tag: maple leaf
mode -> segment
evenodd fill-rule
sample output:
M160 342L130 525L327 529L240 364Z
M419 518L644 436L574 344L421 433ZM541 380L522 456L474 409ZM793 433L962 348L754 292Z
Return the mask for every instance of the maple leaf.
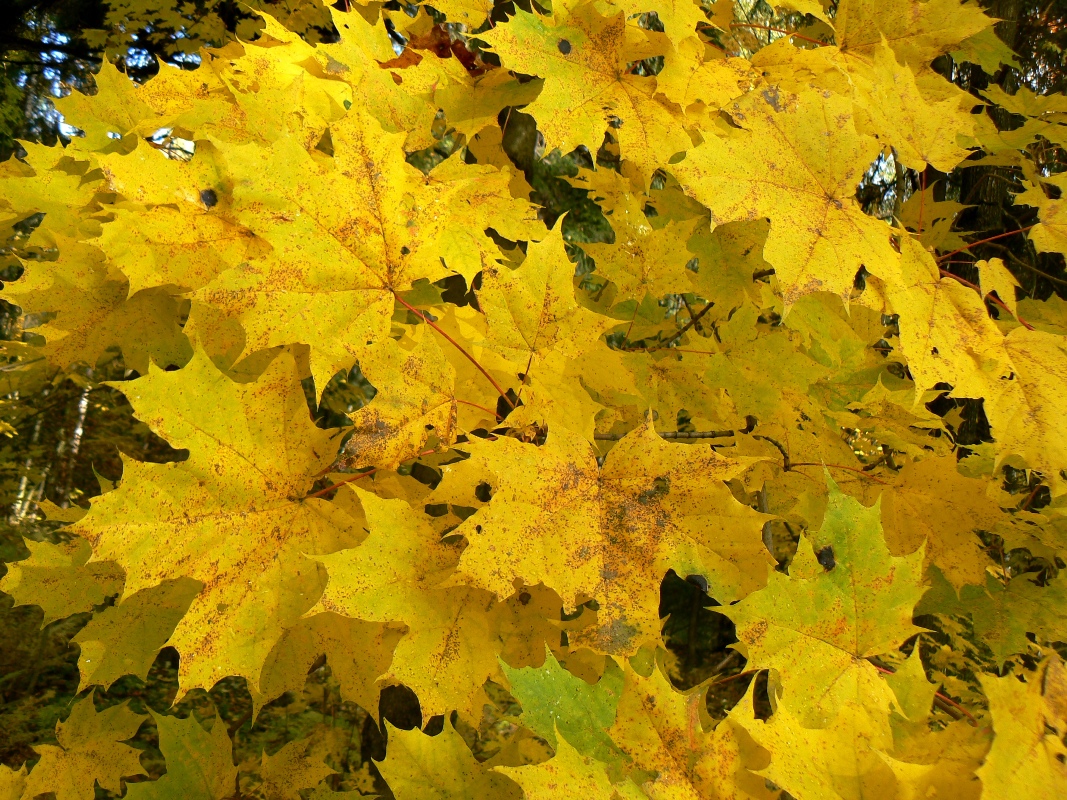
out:
M217 716L210 731L205 731L193 714L184 719L152 713L159 735L159 748L166 760L167 772L157 780L128 785L126 796L132 800L172 800L177 797L193 800L220 800L232 796L236 784L237 770L232 761L232 744L223 721Z
M1062 732L1067 726L1067 672L1058 656L1053 653L1043 664L1040 673L1024 683L1014 676L997 677L984 675L980 676L982 688L989 701L994 735L993 745L978 774L983 786L983 797L1038 796L1067 789L1067 770L1064 765L1067 750L1062 741Z
M472 30L478 27L489 17L495 6L494 0L438 0L436 10L443 14L451 21L459 22L468 25Z
M440 588L458 560L456 548L444 543L404 500L383 500L356 487L355 491L365 512L371 533L355 548L317 557L329 573L329 582L315 611L324 610L371 622L394 622L408 625L408 633L398 642L387 678L410 687L418 696L423 713L429 717L453 708L475 709L482 695L481 684L498 670L499 639L492 636L491 595L483 590L464 587Z
M470 279L498 249L485 231L490 225L506 236L525 232L527 203L502 196L509 176L492 168L452 163L441 165L427 177L404 160L401 134L387 134L373 117L355 109L331 128L335 142L333 158L322 164L309 156L291 139L281 139L269 149L252 146L231 150L230 163L245 175L258 177L234 187L234 210L239 220L274 248L270 255L227 270L193 296L243 324L248 351L303 341L311 346L312 373L322 388L334 374L362 356L367 344L386 339L395 292L408 290L415 279L440 280L456 270ZM323 202L324 197L345 198L343 202ZM463 208L464 222L456 216Z
M682 162L669 167L688 195L709 207L715 225L769 216L771 225L763 255L777 273L787 308L800 297L818 290L839 294L847 302L859 266L888 279L898 274L897 258L889 243L887 226L863 213L854 197L856 184L879 150L872 138L856 133L850 101L834 96L827 98L809 91L790 98L772 87L732 104L728 111L737 128L709 133L701 145L690 150Z
M692 38L698 23L707 23L707 18L700 3L689 0L668 0L657 5L656 13L666 35L673 43L688 38ZM639 0L611 0L611 5L624 11L628 19L647 10L646 4Z
M60 151L36 143L26 142L27 156L25 160L10 159L0 164L0 213L5 221L5 228L13 222L25 220L35 214L45 214L40 226L31 231L26 243L30 246L53 247L56 235L77 239L85 233L86 215L101 187L87 161L74 159Z
M623 674L610 659L600 679L593 685L567 671L549 650L545 650L543 666L512 669L506 664L501 664L512 694L523 708L520 720L524 726L543 738L554 748L558 746L558 738L563 737L581 753L591 755L607 763L622 756L606 732L615 721L617 707L623 688Z
M456 59L445 59L438 64L425 59L421 65L432 64L435 71L441 71L435 75L433 98L444 112L449 125L467 136L473 136L494 122L505 107L519 107L527 105L537 97L540 88L534 81L522 82L503 69L492 69L481 75L473 75Z
M815 535L802 537L788 576L772 571L767 587L749 595L736 604L715 609L733 621L751 669L774 669L795 713L809 724L826 724L845 704L854 703L887 716L893 700L892 692L867 658L892 650L921 629L911 624L913 608L922 595L922 548L904 558L891 556L882 536L879 503L868 509L844 493L828 478L830 493L822 527ZM815 546L831 548L835 565L827 572L815 556Z
M295 800L301 797L299 790L315 787L322 779L336 772L320 759L311 755L311 742L292 741L270 756L263 752L258 773L261 782L257 788L259 793L267 800Z
M124 575L115 563L107 562L87 563L92 555L92 547L83 539L75 539L67 543L54 544L26 539L24 543L31 555L28 559L11 563L0 583L0 590L13 596L16 605L38 605L44 611L43 624L78 613L91 610L122 589Z
M565 431L552 432L541 448L504 438L470 447L471 458L445 473L445 483L457 469L461 479L471 472L490 477L494 499L455 530L468 540L451 583L485 588L503 599L513 593L516 578L528 586L543 583L558 592L569 610L590 597L599 603L597 632L588 643L603 652L633 654L643 643L659 639L658 594L649 589L658 586L667 570L707 576L713 596L729 600L757 586L756 570L769 560L760 538L761 516L736 502L721 481L740 475L752 462L722 458L707 445L681 446L664 443L648 423L619 442L599 469L590 446Z
M183 365L191 356L191 348L179 325L181 301L175 294L163 288L147 289L131 295L128 279L106 260L102 252L87 244L57 236L60 254L56 261L35 263L20 280L5 286L5 295L28 313L53 318L33 330L45 339L40 351L51 363L60 368L82 363L93 367L108 348L118 346L128 368L147 373L149 362L165 367Z
M654 229L646 221L630 218L619 223L615 229L615 242L611 244L590 244L582 247L596 263L597 272L613 282L621 295L626 297L645 292L657 297L673 292L684 292L690 287L690 280L685 267L690 258L686 245L692 229L680 223L668 223L664 228Z
M341 696L377 717L382 677L388 670L396 645L403 635L403 631L384 624L366 622L331 613L323 613L304 618L286 630L265 662L261 680L261 692L268 697L279 697L287 691L298 692L303 689L309 671L321 656L326 656L333 677L338 683Z
M386 758L377 765L397 800L477 800L484 797L516 800L522 796L515 784L504 776L491 771L477 761L450 721L446 720L443 731L432 738L418 730L405 731L386 724L389 743Z
M985 397L989 402L1004 390L1000 378L1007 360L1002 344L1003 336L989 317L981 298L972 290L949 278L942 277L931 255L910 237L901 242L902 285L889 291L889 299L902 316L899 324L901 344L918 392L932 387L942 381L951 384L957 397Z
M169 205L160 205L145 211L122 210L116 212L114 220L103 226L102 234L95 242L114 264L119 264L129 283L130 295L142 290L172 285L185 290L199 289L219 274L267 248L247 231L208 211L186 207L179 210Z
M1063 583L1058 581L1043 587L1022 575L1005 582L990 574L986 576L982 585L964 586L958 593L949 585L939 570L932 570L932 587L919 606L919 613L970 615L976 634L992 653L996 664L1001 665L1013 654L1027 652L1032 642L1027 634L1034 634L1042 640L1061 640L1067 633L1067 629L1058 609L1065 600Z
M116 139L139 133L151 135L162 128L179 127L194 130L211 121L217 121L230 116L233 99L222 80L209 69L194 75L188 71L165 62L161 63L159 74L151 81L139 84L108 61L94 76L97 92L92 94L77 90L57 100L57 108L70 123L85 133L77 147L91 151L104 152L115 149Z
M1003 340L1007 363L1001 370L1006 386L1001 394L990 393L986 395L987 413L994 431L1001 460L1011 454L1021 455L1030 467L1046 476L1055 494L1060 494L1067 482L1062 472L1067 465L1067 442L1058 435L1061 421L1067 411L1067 398L1059 388L1067 377L1067 345L1061 336L1019 327L1009 333Z
M102 788L117 793L121 792L121 778L146 774L140 764L140 751L122 742L132 737L147 717L132 712L125 703L97 712L92 692L74 705L67 719L56 724L56 735L59 745L36 745L41 758L27 776L22 796L28 800L44 793L54 793L57 800L91 800L94 796L94 785L97 781Z
M720 51L708 45L698 37L693 36L676 43L674 52L665 61L663 69L656 75L657 87L668 99L686 109L696 103L700 103L719 110L741 96L747 86L758 80L750 62L743 58L723 58Z
M22 797L25 788L27 773L26 767L24 766L17 770L5 765L0 765L0 796L6 800L17 800Z
M721 722L713 731L706 729L700 707L705 701L705 691L699 688L684 692L677 691L657 666L646 678L630 668L626 669L625 690L620 697L616 721L607 733L632 760L635 780L650 798L734 798L767 797L771 795L744 767L756 762L756 749L743 733L730 722ZM655 777L639 780L638 775Z
M121 602L98 613L73 638L79 645L80 690L95 683L107 688L122 676L131 674L145 680L159 651L165 644L195 597L203 588L199 581L180 577L134 593ZM102 567L109 562L99 562Z
M894 50L900 60L917 70L925 67L939 55L949 52L966 39L990 27L995 21L984 14L979 5L962 3L958 0L887 0L843 0L834 21L837 43L843 55L870 63L884 38Z
M909 463L904 466L892 488L887 489L880 485L868 485L861 496L870 502L880 495L881 518L887 545L894 554L912 553L925 542L924 552L957 589L966 584L983 584L989 560L975 530L993 530L1005 516L998 504L986 496L987 482L960 475L956 467L956 458L950 455Z
M1018 317L1016 294L1015 289L1019 286L1018 282L1006 267L1001 259L994 258L987 261L978 261L976 265L978 269L980 286L983 294L996 293L997 297L1006 305L1010 312Z
M385 387L368 404L351 415L355 430L345 444L345 461L353 466L374 465L380 469L391 469L423 452L432 437L439 447L449 447L455 440L458 409L455 394L455 371L445 359L433 338L428 334L420 339L413 350L407 351L389 338L370 351L360 361L361 372L373 385Z
M166 466L126 460L123 481L116 490L94 500L90 512L70 529L93 543L94 560L113 560L126 570L125 598L167 580L190 578L204 584L168 641L181 653L180 690L211 686L224 675L240 674L256 687L262 663L284 629L312 605L326 582L317 564L302 554L334 551L353 542L352 520L341 508L317 499L299 499L333 457L328 434L311 423L290 354L278 355L258 382L238 385L217 370L201 351L182 372L155 371L124 388L138 416L173 445L190 449L190 459Z
M518 365L555 351L572 358L589 349L604 330L615 324L612 320L598 316L578 305L575 299L573 283L574 267L567 257L563 245L561 224L540 242L531 244L526 258L516 270L503 265L487 266L478 296L488 324L488 345Z
M613 118L622 123L611 126L612 135L617 137L626 158L638 164L647 178L672 155L692 146L688 135L676 125L670 108L655 97L655 79L631 74L628 63L657 54L654 46L640 30L626 24L624 12L604 17L592 3L559 7L549 19L519 9L507 24L479 34L500 57L504 67L520 73L544 77L544 86L539 96L524 109L536 119L549 147L568 152L582 144L596 153Z
M969 111L973 98L940 78L931 76L920 85L911 69L898 63L891 48L886 44L874 52L874 64L869 86L859 90L875 134L882 137L893 146L897 158L910 169L923 170L928 163L943 172L949 172L970 153L957 144L958 138L973 135L974 127L973 118Z
M565 792L593 800L611 800L618 796L635 798L640 796L635 787L629 790L623 786L616 795L616 788L608 774L604 764L589 756L582 754L560 737L554 758L541 764L516 767L495 767L494 771L507 776L520 785L526 800L552 800Z
M770 765L758 773L797 797L882 797L894 795L897 781L880 753L893 745L886 726L872 725L869 708L854 699L847 701L826 724L816 728L803 725L804 710L794 711L798 698L786 696L779 700L773 716L767 721L756 719L752 711L752 688L731 712L729 719L746 730L758 745L770 752Z
M340 35L339 42L320 42L309 53L325 75L348 85L352 101L374 116L388 132L402 134L405 148L408 152L435 145L435 140L431 128L438 106L434 101L435 77L413 89L406 78L412 70L384 68L396 57L389 31L373 17L368 21L357 6L349 12L330 6L334 26ZM408 20L407 15L401 14L402 20ZM395 29L404 28L402 22ZM367 98L374 98L374 102L367 102Z

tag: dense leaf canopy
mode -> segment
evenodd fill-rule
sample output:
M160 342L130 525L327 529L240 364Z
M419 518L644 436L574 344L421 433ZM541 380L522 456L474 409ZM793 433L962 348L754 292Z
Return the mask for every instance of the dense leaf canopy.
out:
M107 389L137 434L94 497L67 492L62 508L20 488L13 521L45 517L0 582L16 604L41 606L45 623L79 616L79 697L30 765L0 766L3 797L90 800L96 791L150 798L330 798L339 790L413 798L1024 798L1067 794L1067 599L1060 570L1067 556L1067 305L1062 301L1067 103L1062 96L957 80L960 63L994 71L1018 63L979 4L957 0L789 0L777 7L679 0L656 9L632 0L560 0L544 5L443 2L314 5L314 26L264 12L196 54L196 69L169 66L137 83L106 59L90 91L56 101L73 133L65 145L26 144L0 167L10 280L1 295L18 316L22 341L4 342L10 402L69 380L84 388L76 452L92 391ZM1029 223L989 237L959 176L979 166L1011 186L1003 206ZM354 740L327 711L332 690L374 729L362 768L349 762ZM177 680L163 699L118 701L174 658ZM285 733L251 753L242 736L283 707ZM326 668L331 678L312 726L295 696ZM239 687L248 709L236 719L210 707L221 686ZM722 660L697 668L701 627L721 633ZM889 208L863 199L878 180L895 186ZM402 725L390 699L403 694L416 719ZM1019 248L979 250L1011 234ZM681 585L691 606L669 601Z

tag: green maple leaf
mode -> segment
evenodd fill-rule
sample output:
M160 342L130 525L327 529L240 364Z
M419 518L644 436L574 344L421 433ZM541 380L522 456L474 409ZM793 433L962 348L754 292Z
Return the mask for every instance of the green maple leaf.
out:
M830 496L822 528L811 537L802 537L788 575L772 571L766 588L753 593L736 604L716 609L733 621L751 669L774 669L793 710L810 724L829 721L849 701L888 715L893 693L868 658L893 650L921 629L912 624L913 609L923 593L923 548L905 557L891 557L882 536L879 504L868 509L830 483ZM815 556L815 547L831 547L834 566L827 570Z
M130 785L126 795L133 800L221 800L232 795L236 785L237 769L233 764L231 750L232 744L223 721L217 716L209 732L204 730L193 714L184 719L152 713L159 733L159 747L166 760L167 772L159 780Z

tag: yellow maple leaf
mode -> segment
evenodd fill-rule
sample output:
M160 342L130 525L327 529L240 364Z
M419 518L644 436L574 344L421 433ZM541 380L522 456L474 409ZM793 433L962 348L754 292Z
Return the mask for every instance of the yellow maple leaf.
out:
M80 363L93 367L110 347L119 347L128 368L144 373L152 362L163 367L184 365L191 355L191 348L179 325L181 301L173 288L157 287L131 294L129 282L121 272L106 260L103 253L92 245L57 236L59 255L56 261L43 261L32 264L20 280L4 286L4 294L28 313L39 314L48 321L31 329L45 339L40 351L55 367L64 368Z
M997 503L986 495L987 481L965 477L957 471L955 454L940 457L930 457L904 465L890 488L867 482L862 495L869 503L881 496L882 523L887 545L894 554L912 553L926 542L924 551L930 562L935 563L957 590L965 584L982 585L990 561L976 530L992 531L1006 516Z
M341 698L355 703L377 718L380 693L384 684L380 677L387 673L397 643L403 635L402 629L382 624L353 619L330 612L305 617L286 630L267 659L262 672L261 691L267 697L278 697L288 691L299 692L304 688L310 670L321 656L325 656L333 678L338 682Z
M1067 790L1067 749L1062 740L1062 733L1067 727L1067 678L1062 660L1054 654L1047 658L1038 675L1032 675L1025 684L1013 675L1002 677L980 675L982 688L989 701L994 735L993 745L978 774L983 786L983 798L1003 798L1051 796Z
M455 708L475 710L484 701L481 689L484 680L498 671L499 636L494 636L490 593L476 588L440 586L452 570L458 557L456 548L442 542L426 522L403 500L384 500L357 488L356 492L366 514L371 533L358 547L317 557L329 574L328 584L316 608L367 621L404 623L409 630L397 646L387 678L408 686L418 695L423 713L430 716Z
M196 687L209 688L224 675L243 675L256 692L263 662L282 633L314 603L326 582L320 567L304 553L331 552L354 542L353 520L342 508L318 499L300 500L315 479L334 457L328 433L312 424L290 354L279 355L256 383L237 384L218 371L201 351L182 372L155 371L124 388L138 416L172 445L190 450L189 460L163 466L126 460L121 486L93 501L90 512L70 529L93 544L94 560L114 560L126 570L125 598L167 580L190 578L204 585L176 627L169 643L181 653L180 682L182 694Z
M986 395L987 412L997 443L998 463L1014 453L1022 456L1029 467L1041 473L1058 496L1067 484L1063 471L1067 466L1067 441L1060 435L1063 420L1067 414L1067 396L1061 389L1067 379L1067 344L1062 336L1018 327L1004 337L1004 348L1008 363L1001 371L1005 378L1001 383L1003 391Z
M0 590L13 596L17 605L38 605L44 612L43 624L81 612L89 611L123 588L123 572L116 564L108 562L88 562L92 554L92 547L83 539L78 538L66 543L55 544L25 539L24 544L31 553L28 559L12 562L0 582Z
M778 275L787 308L804 295L818 291L837 293L847 302L859 266L888 280L898 275L897 257L890 244L887 225L864 214L854 198L856 184L880 149L872 138L857 133L849 100L807 92L789 98L772 87L744 98L727 109L738 128L706 134L704 143L688 152L684 161L669 168L687 193L710 208L714 225L769 216L771 225L763 255Z
M485 588L504 599L514 591L516 579L529 586L543 583L558 592L568 610L591 598L599 603L598 624L585 643L604 653L632 654L645 642L659 640L658 587L668 568L685 575L705 574L715 598L732 599L757 586L759 567L770 561L760 539L762 516L736 502L721 481L740 475L753 462L720 457L707 445L681 446L664 443L647 424L617 443L601 470L588 443L564 430L551 432L545 445L536 447L505 438L471 447L471 459L445 472L463 478L472 473L490 476L494 499L455 530L468 540L451 583Z
M743 95L745 91L758 81L758 74L753 70L751 62L745 58L725 57L721 51L708 45L698 37L692 36L675 44L674 51L665 60L664 67L656 76L658 91L685 110L699 102L712 109L721 109Z
M376 764L397 800L475 800L482 798L489 800L518 800L523 794L513 782L479 763L450 721L446 720L443 731L436 736L430 737L417 729L406 731L387 725L390 746L384 759Z
M536 119L549 147L568 152L582 144L596 153L613 118L622 123L609 129L618 139L625 157L640 166L647 181L655 169L665 163L668 157L691 146L690 137L675 124L671 108L655 97L656 79L630 74L629 63L658 53L643 31L627 24L623 12L604 17L591 2L579 5L558 7L549 19L519 9L509 23L479 34L500 57L505 68L545 79L541 94L524 109Z
M796 797L835 798L893 797L897 782L893 772L882 758L881 752L891 748L892 742L887 726L872 720L870 708L854 699L844 704L833 717L817 728L804 725L804 713L795 711L799 698L791 694L778 700L774 713L769 720L757 720L753 714L752 688L731 712L729 719L749 733L758 745L770 752L770 765L758 773Z
M321 757L316 758L312 753L312 742L305 740L288 742L280 750L269 756L263 751L258 771L259 783L256 787L259 794L267 800L296 800L301 797L300 790L314 787L329 775L336 774L334 770L325 764Z
M871 63L884 38L897 54L898 59L917 71L923 69L938 56L951 51L961 42L991 26L994 20L984 14L980 5L962 3L957 0L845 0L840 5L834 24L838 46L844 56Z
M920 84L911 69L898 63L893 51L886 42L874 52L873 68L869 75L856 75L857 92L870 119L870 127L867 131L877 136L893 147L897 158L907 167L921 171L929 164L939 171L949 172L969 155L969 151L958 145L959 137L972 136L974 128L973 116L969 112L974 98L940 78L932 76Z
M561 226L557 226L543 241L530 244L526 258L516 270L504 265L487 265L478 298L486 317L488 328L486 344L514 363L530 370L534 357L543 357L554 351L572 358L589 349L605 329L616 323L580 306L576 301L573 282L574 268L564 249Z
M44 793L54 793L57 800L91 800L94 796L94 785L97 781L102 788L117 793L121 792L121 778L146 774L139 761L140 751L122 742L132 737L147 717L132 712L125 703L97 711L92 693L75 703L67 719L56 724L56 735L59 745L36 745L41 758L27 776L22 796L28 800Z
M239 220L274 248L271 254L226 271L196 293L195 298L240 321L245 331L247 352L301 341L311 346L312 372L320 389L340 369L350 367L369 344L386 338L395 292L405 291L420 277L434 282L457 271L471 278L498 249L485 231L491 225L506 236L524 228L528 203L510 198L505 189L509 175L494 169L450 161L426 176L404 161L401 134L387 134L372 116L354 109L333 127L334 157L322 163L309 157L293 139L282 139L267 149L252 145L231 150L230 164L249 178L234 189L234 212Z
M173 285L185 291L199 289L227 269L268 248L248 231L206 210L198 202L198 207L177 209L169 205L160 205L142 211L130 209L116 210L113 221L103 226L102 234L95 242L114 265L118 265L129 282L130 295L146 289Z
M557 736L556 754L553 758L540 764L515 767L495 767L494 772L504 775L519 784L526 800L553 800L567 794L592 800L613 800L616 796L616 790L604 764L590 756L581 754L562 737ZM627 792L622 797L633 798L639 795L633 786L633 793Z
M373 465L380 469L391 469L423 452L432 438L437 447L448 448L455 440L458 409L455 394L455 371L445 359L431 334L427 332L409 352L389 338L369 351L360 361L361 372L373 385L382 387L368 405L351 414L354 430L344 447L344 462L357 467Z
M107 688L122 676L131 674L145 680L156 657L202 587L199 581L187 578L180 578L138 591L119 603L95 614L73 639L79 646L80 690L94 684Z
M650 798L737 800L772 797L771 793L745 768L754 766L758 760L757 750L742 730L729 721L721 722L712 730L706 729L701 707L706 701L704 690L698 688L685 692L677 691L657 666L647 678L629 668L625 669L625 688L620 697L615 722L608 732L612 739L631 759L636 780ZM655 776L640 781L635 775Z

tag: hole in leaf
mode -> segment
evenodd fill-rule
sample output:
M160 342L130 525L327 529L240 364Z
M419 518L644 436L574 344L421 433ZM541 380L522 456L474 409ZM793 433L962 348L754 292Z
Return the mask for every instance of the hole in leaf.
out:
M836 565L836 563L832 547L828 545L817 552L816 557L821 566L828 571L832 570Z
M420 705L417 697L411 689L403 685L385 686L380 693L379 712L380 719L388 722L395 727L404 730L411 730L422 727L422 714Z

